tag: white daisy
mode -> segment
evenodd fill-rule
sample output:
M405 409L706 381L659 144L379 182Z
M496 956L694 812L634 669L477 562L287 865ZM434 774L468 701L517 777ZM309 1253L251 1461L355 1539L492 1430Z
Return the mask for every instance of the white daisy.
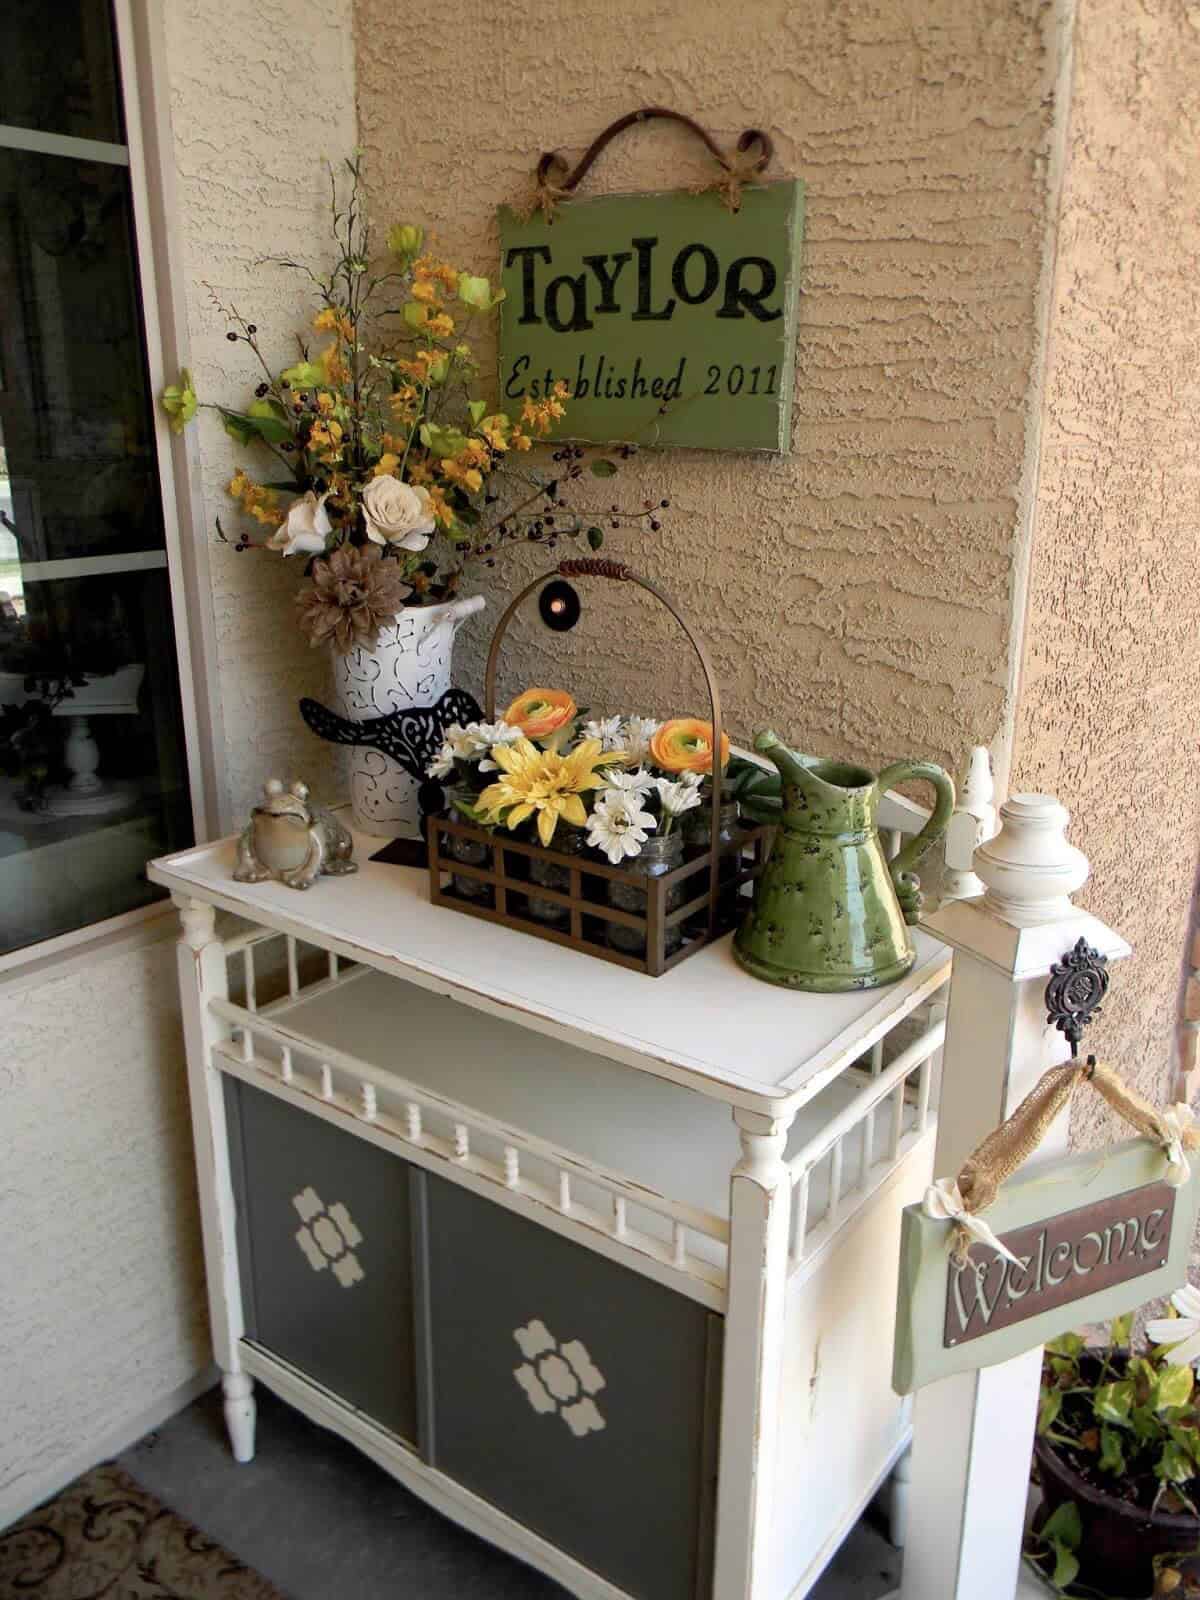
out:
M652 791L655 785L655 778L642 768L632 771L609 768L602 774L606 788L639 801Z
M612 865L619 865L624 858L639 855L650 831L656 827L655 817L641 808L637 794L624 794L617 790L609 790L601 796L589 818L588 844L603 851Z
M590 720L584 724L582 732L584 738L598 740L604 752L623 750L625 746L622 729L622 720L618 715L606 718Z
M623 726L620 747L626 749L630 763L643 761L649 753L650 740L662 724L657 720L638 716L626 718Z
M1159 1346L1172 1345L1168 1358L1170 1364L1184 1366L1200 1361L1200 1290L1188 1283L1182 1288L1173 1292L1170 1298L1173 1306L1179 1313L1179 1317L1151 1319L1146 1323L1146 1334L1150 1341Z
M664 815L669 819L677 818L689 810L701 806L701 796L698 784L684 781L675 782L663 777L659 777L654 780L654 787L657 792ZM684 774L685 779L694 775Z
M483 772L499 770L498 764L488 758L486 753L496 746L505 746L513 744L523 737L521 729L511 725L501 719L492 724L482 723L470 725L473 730L485 757L480 761L479 771Z

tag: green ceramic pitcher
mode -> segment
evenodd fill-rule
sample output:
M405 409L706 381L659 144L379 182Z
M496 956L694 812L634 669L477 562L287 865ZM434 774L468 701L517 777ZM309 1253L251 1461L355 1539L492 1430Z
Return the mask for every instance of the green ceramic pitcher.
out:
M796 754L771 731L758 734L754 747L774 762L781 776L781 795L747 797L743 807L759 820L779 824L770 856L755 884L753 907L734 936L735 957L748 972L766 981L803 990L829 993L876 987L901 978L913 964L916 951L906 925L919 917L919 886L910 869L945 831L956 801L953 780L940 766L928 761L901 761L887 767L877 778L861 767ZM884 856L876 821L880 798L890 787L913 778L930 782L936 791L936 805L925 827L890 862Z

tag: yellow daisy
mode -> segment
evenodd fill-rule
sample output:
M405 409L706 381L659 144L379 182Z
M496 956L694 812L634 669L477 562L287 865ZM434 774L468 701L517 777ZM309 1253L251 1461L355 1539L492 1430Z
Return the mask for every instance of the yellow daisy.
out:
M482 792L476 805L489 824L504 822L511 831L536 813L539 840L546 846L550 844L560 817L579 828L586 824L587 814L581 795L602 785L603 778L599 769L622 759L619 752L603 752L599 740L584 740L567 755L540 749L524 737L509 746L495 746L490 754L504 775Z

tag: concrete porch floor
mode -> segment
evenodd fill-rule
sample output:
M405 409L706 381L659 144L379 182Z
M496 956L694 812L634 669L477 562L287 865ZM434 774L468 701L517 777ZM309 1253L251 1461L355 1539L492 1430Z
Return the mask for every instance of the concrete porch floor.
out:
M564 1600L562 1588L453 1524L412 1495L341 1439L310 1422L259 1386L257 1452L254 1462L238 1467L226 1446L219 1391L212 1391L119 1457L120 1464L144 1487L273 1582L291 1600L390 1600L399 1595L427 1600ZM882 1520L872 1510L854 1531L812 1593L812 1600L881 1600L897 1583L901 1556L885 1539Z

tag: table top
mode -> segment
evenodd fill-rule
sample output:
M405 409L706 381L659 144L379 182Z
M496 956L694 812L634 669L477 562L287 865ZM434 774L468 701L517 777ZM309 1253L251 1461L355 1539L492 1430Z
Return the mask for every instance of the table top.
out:
M656 979L509 928L429 904L427 872L370 860L387 841L355 834L356 875L322 878L304 893L275 882L244 884L233 881L236 839L230 838L156 860L148 868L150 878L179 895L190 896L525 1026L735 1105L783 1117L804 1104L948 978L951 950L924 930L914 929L917 959L908 976L884 988L833 995L800 993L754 980L736 964L728 935Z

